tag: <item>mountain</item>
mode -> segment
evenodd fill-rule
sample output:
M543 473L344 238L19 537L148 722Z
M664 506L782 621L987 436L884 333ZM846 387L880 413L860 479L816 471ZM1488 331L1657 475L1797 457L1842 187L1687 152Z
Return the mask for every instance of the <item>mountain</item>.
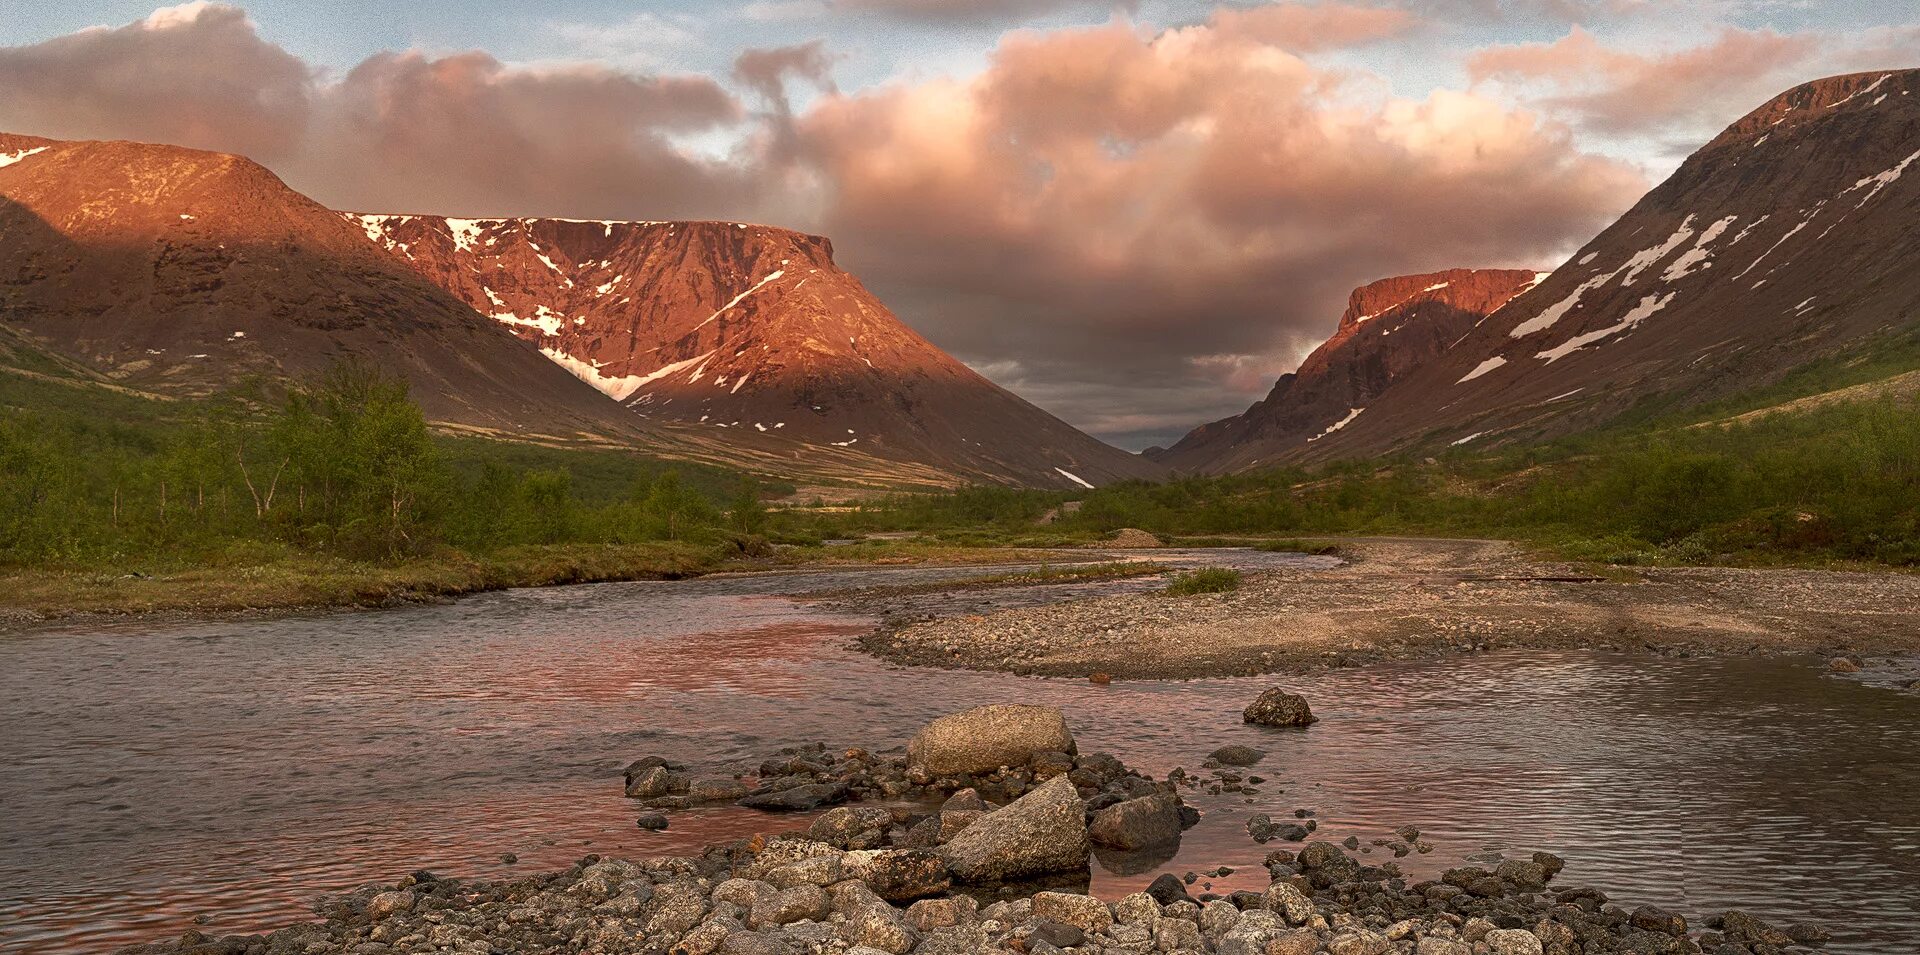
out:
M282 378L314 374L336 359L363 359L405 376L429 417L439 422L523 436L635 436L641 424L457 299L400 265L339 216L293 190L264 168L242 157L166 146L119 142L65 142L0 134L0 318L16 337L82 364L111 381L160 393L200 395L249 375Z
M406 215L342 214L380 248L536 347L554 362L652 422L674 422L748 451L795 447L798 459L853 453L934 468L968 480L1067 488L1164 474L1157 464L1105 445L988 381L907 328L854 277L837 266L828 239L767 226L714 222L621 222L550 219L459 219Z
M1241 470L1277 460L1339 432L1395 382L1439 356L1488 315L1546 277L1533 271L1457 269L1379 280L1354 291L1332 337L1309 355L1296 371L1282 376L1267 397L1239 415L1196 428L1172 447L1152 454L1155 460L1181 471L1211 473Z
M1599 427L1644 402L1680 409L1768 385L1806 363L1868 348L1886 337L1920 331L1920 69L1836 76L1797 87L1760 106L1691 156L1675 173L1547 278L1488 316L1457 343L1395 381L1336 430L1317 441L1299 440L1268 460L1308 461L1537 441Z

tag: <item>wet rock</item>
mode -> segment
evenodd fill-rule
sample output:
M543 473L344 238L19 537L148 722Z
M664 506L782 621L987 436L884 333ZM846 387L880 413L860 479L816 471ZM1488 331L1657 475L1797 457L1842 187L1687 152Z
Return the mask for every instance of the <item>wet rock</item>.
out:
M1687 922L1683 916L1651 905L1644 905L1634 910L1629 919L1630 924L1645 931L1674 936L1684 936L1687 931Z
M1154 901L1163 906L1172 904L1176 902L1189 900L1185 883L1178 877L1169 872L1154 879L1145 891Z
M908 744L908 768L939 777L991 772L1003 766L1026 766L1038 753L1075 751L1074 739L1059 708L1024 704L1003 704L982 706L936 719L920 730Z
M1253 766L1261 761L1266 754L1262 751L1240 745L1229 745L1216 750L1208 758L1220 765L1242 767Z
M636 822L638 828L650 831L663 831L669 828L669 819L664 813L656 812L649 812L638 815Z
M1069 779L1056 778L1008 805L983 816L939 850L956 877L967 882L1001 881L1085 868L1091 849L1086 827L1085 805Z
M1262 693L1243 713L1243 721L1250 724L1280 727L1305 727L1317 721L1304 697L1290 693L1278 687L1273 687Z
M739 806L767 811L806 811L845 801L849 794L845 786L837 782L810 784L772 791L757 791L737 801Z
M745 784L733 778L721 777L696 779L689 784L686 794L692 802L730 802L745 797L749 791Z
M1863 667L1855 660L1845 656L1836 656L1829 660L1827 666L1830 672L1851 674L1860 672Z
M1178 797L1167 792L1116 803L1095 813L1088 831L1091 840L1099 844L1125 850L1137 850L1179 841L1182 829Z
M646 767L628 775L625 795L634 798L643 798L664 796L674 792L677 785L684 792L685 779L662 765Z

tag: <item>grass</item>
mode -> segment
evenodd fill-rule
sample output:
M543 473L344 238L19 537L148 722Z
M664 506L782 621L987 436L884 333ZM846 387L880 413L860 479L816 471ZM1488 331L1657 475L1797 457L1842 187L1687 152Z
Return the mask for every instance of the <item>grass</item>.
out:
M388 564L303 554L288 548L254 546L217 558L175 566L130 566L109 571L91 567L20 569L0 578L0 609L37 616L59 616L84 613L212 613L333 607L376 607L437 600L465 594L516 587L642 579L670 579L708 572L738 558L724 548L665 542L645 545L576 545L515 547L480 558L454 552Z
M1176 576L1162 592L1169 596L1190 596L1231 592L1237 590L1242 582L1242 574L1236 570L1225 568L1204 568L1182 573Z

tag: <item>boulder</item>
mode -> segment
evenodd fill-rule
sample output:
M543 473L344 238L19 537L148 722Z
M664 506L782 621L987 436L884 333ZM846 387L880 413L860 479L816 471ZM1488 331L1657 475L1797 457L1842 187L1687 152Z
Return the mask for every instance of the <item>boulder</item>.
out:
M1172 794L1163 793L1124 801L1100 810L1094 814L1088 833L1091 840L1102 845L1129 850L1145 848L1179 840L1182 830L1178 798Z
M1055 707L1021 704L986 705L936 719L920 730L908 744L909 767L936 777L989 773L1003 766L1026 766L1037 753L1074 751L1074 740L1061 711Z
M956 877L965 882L1003 881L1086 868L1091 849L1086 824L1085 805L1070 780L1060 776L1004 807L987 814L960 832L939 851Z
M1290 693L1278 687L1273 687L1264 692L1244 710L1243 721L1250 724L1281 727L1305 727L1317 721L1305 699L1298 695Z

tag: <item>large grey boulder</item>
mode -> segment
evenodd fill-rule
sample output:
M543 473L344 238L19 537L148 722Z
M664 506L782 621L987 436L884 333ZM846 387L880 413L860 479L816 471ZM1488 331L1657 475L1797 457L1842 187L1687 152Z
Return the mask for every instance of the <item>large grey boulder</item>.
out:
M960 832L939 851L956 877L965 882L1003 881L1086 868L1091 849L1086 823L1086 806L1070 780L1061 776L1037 788L1007 806L983 816Z
M909 767L939 777L991 772L1002 766L1026 766L1037 753L1075 751L1074 739L1059 708L1024 704L1001 704L977 707L933 720L911 739L908 748Z

